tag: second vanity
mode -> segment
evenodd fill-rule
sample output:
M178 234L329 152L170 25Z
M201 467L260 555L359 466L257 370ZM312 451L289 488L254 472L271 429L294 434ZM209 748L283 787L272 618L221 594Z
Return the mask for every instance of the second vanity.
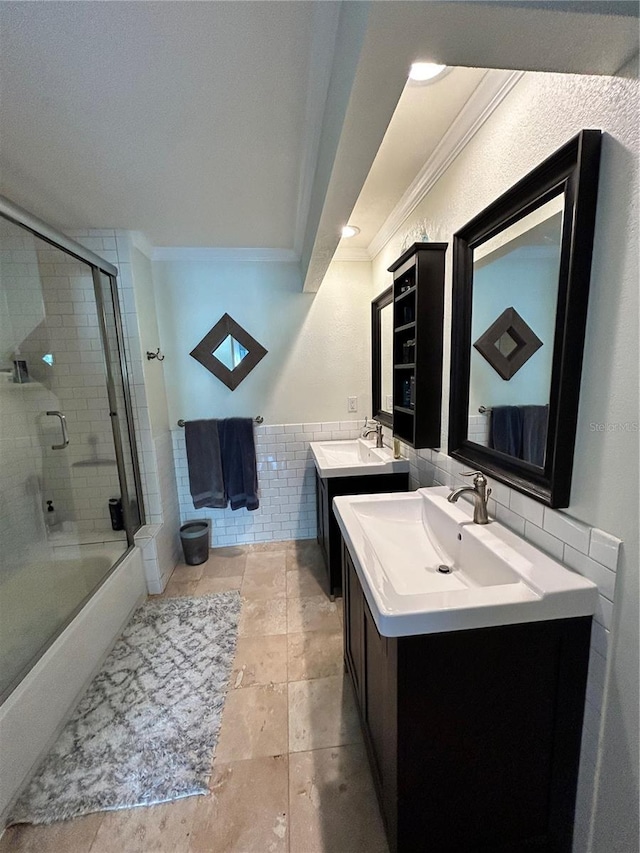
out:
M310 444L316 470L317 540L320 546L327 571L328 594L332 600L342 587L341 537L332 507L334 497L342 495L358 495L382 492L405 492L408 488L409 462L405 459L394 459L388 447L377 448L374 441L361 438L354 440L315 442Z
M342 536L345 666L352 682L391 851L403 853L523 853L527 851L570 852L592 617L598 589L587 580L571 572L496 522L483 526L473 524L469 508L447 503L448 489L434 488L406 494L337 497L333 505Z

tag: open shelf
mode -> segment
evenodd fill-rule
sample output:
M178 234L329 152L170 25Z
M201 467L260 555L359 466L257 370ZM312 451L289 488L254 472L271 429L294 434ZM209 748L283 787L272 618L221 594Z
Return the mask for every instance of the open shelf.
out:
M413 285L404 290L394 297L394 300L396 303L405 298L416 292L416 285Z
M394 274L393 293L394 311L393 356L393 399L398 402L393 406L393 420L394 436L417 448L440 446L443 318L444 306L444 261L447 243L416 243L399 258L388 270Z

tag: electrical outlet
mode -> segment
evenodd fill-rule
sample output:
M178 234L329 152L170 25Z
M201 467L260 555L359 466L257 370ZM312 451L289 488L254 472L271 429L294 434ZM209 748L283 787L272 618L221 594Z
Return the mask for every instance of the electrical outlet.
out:
M348 413L355 413L358 411L357 398L356 396L348 397Z

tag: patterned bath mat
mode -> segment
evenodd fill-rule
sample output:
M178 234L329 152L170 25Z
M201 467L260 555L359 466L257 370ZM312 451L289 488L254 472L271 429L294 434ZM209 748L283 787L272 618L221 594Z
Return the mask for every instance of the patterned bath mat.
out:
M206 792L236 645L240 598L236 591L207 596L174 598L144 603L135 613L54 746L14 809L10 823L49 823L99 811L158 803Z

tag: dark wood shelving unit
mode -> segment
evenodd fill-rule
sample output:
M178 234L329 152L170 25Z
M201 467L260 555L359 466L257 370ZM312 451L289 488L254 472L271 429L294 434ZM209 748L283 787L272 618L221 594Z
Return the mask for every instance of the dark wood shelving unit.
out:
M393 291L394 314L393 361L394 436L415 448L436 447L440 446L444 293L444 269L447 243L416 243L401 256L388 270L394 274Z

